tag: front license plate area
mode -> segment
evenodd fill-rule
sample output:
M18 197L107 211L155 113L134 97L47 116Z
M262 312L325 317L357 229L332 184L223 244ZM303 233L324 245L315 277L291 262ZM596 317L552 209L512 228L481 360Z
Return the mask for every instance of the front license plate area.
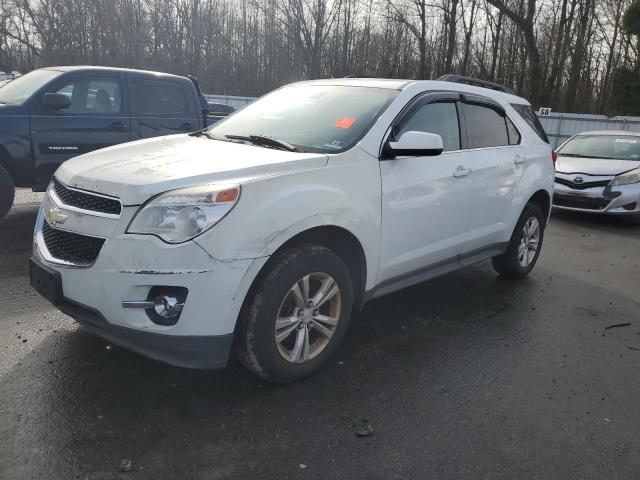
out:
M29 262L30 264L30 281L33 288L46 299L56 306L63 302L63 296L62 283L60 273L44 265L43 265L31 258Z

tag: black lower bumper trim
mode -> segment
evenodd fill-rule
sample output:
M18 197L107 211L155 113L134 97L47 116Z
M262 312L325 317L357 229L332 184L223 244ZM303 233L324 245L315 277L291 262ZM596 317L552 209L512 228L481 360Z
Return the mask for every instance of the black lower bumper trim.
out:
M58 307L61 311L75 319L78 323L89 331L119 346L159 361L176 366L199 369L207 369L224 368L227 364L233 341L233 334L217 336L189 336L167 335L137 330L116 325L109 323L99 311L65 298Z

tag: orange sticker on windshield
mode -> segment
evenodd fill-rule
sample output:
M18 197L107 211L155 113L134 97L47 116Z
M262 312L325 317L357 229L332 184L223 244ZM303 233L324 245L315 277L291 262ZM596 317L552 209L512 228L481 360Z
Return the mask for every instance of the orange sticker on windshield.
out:
M351 127L356 123L356 119L355 118L347 117L342 117L335 123L335 127L345 129L347 129Z

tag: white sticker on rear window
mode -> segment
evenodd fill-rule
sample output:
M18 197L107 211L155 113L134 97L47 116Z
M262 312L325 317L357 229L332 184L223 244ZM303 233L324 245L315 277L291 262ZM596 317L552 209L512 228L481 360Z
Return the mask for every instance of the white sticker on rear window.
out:
M625 143L634 144L638 143L639 140L637 139L619 138L617 138L616 137L615 142L620 143Z

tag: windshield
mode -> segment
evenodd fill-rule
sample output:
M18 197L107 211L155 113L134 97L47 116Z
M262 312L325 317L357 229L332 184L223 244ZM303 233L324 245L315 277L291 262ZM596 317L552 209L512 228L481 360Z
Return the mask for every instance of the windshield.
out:
M377 118L399 92L393 90L363 87L306 85L295 85L279 89L265 96L209 129L209 134L219 139L224 139L228 136L246 136L255 135L271 137L287 143L299 150L327 153L335 153L349 149L367 132Z
M13 80L0 88L0 103L19 105L23 103L36 91L49 81L62 73L54 70L46 70L45 69L32 71Z
M640 160L640 136L622 135L581 135L575 137L567 142L558 152L559 155L568 156L592 158L622 160Z

